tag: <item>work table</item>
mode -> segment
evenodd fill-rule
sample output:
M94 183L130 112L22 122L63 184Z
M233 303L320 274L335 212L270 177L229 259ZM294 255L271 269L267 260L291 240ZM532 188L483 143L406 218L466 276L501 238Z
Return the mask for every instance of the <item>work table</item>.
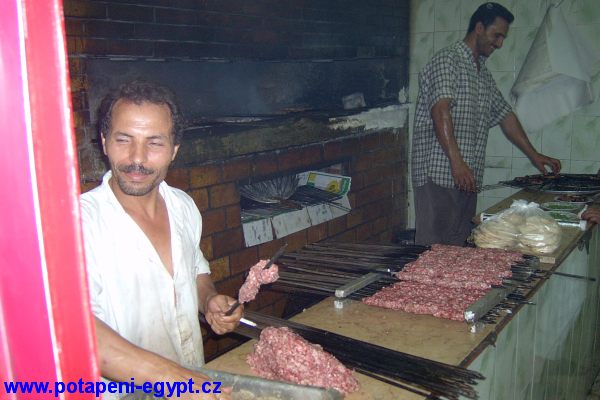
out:
M560 331L559 344L569 341L570 351L566 362L573 366L573 342L581 352L581 356L592 353L595 343L598 308L598 283L553 276L548 279L539 281L528 297L540 305L521 305L515 314L502 316L496 325L487 325L473 334L466 323L442 319L426 315L418 315L369 306L357 301L346 300L341 308L335 307L333 298L326 299L291 319L297 322L428 359L466 367L482 373L488 378L477 386L481 398L541 398L550 390L544 387L550 382L551 366L546 366L545 360L563 359L558 356L548 357L543 354L552 349L536 348L547 341L553 349L555 342L548 334L545 319L552 325L552 309L561 305L555 299L574 288L585 297L581 303L571 302L569 311L578 310L586 313L585 320L574 317L568 332L578 332L576 337L569 333L563 338L564 332ZM552 256L556 262L541 264L541 268L597 277L598 236L594 228L584 232L575 228L564 228L561 246ZM422 397L356 373L361 385L361 391L346 396L347 400L421 399ZM256 341L250 341L207 364L208 368L249 375L254 375L244 360ZM495 213L509 207L514 198L538 202L551 201L554 196L522 190L485 211ZM600 359L588 365L589 372L573 368L573 376L581 377L578 386L588 385L588 375L598 370ZM591 242L592 253L578 247L578 243L589 238L593 230L595 236ZM512 385L514 392L508 397L499 393L507 384ZM544 367L544 375L538 378L534 370ZM569 379L565 384L564 391L573 389ZM555 371L562 371L560 364ZM517 370L525 370L520 375Z

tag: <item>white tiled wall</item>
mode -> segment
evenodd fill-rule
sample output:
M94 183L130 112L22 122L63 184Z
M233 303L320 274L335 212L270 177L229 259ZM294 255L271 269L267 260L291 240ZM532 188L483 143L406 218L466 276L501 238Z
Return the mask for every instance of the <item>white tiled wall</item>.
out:
M409 93L411 102L415 103L418 91L418 73L434 52L464 37L470 16L483 0L411 0L410 53L409 67L410 81ZM600 167L600 99L591 104L571 114L536 132L528 132L529 138L538 151L561 160L564 172L579 173L595 173ZM495 0L510 10L515 16L515 20L511 26L503 47L492 55L487 64L505 97L510 101L509 92L549 5L558 4L561 0ZM487 151L484 185L524 175L538 173L526 157L505 138L499 128L493 128L490 133ZM562 0L559 6L569 22L585 36L600 54L600 0ZM479 197L478 210L483 210L511 193L513 189L500 189L482 193ZM409 188L409 227L414 225L413 199L412 188ZM600 72L594 76L593 86L596 97L600 92ZM409 132L412 138L412 114Z

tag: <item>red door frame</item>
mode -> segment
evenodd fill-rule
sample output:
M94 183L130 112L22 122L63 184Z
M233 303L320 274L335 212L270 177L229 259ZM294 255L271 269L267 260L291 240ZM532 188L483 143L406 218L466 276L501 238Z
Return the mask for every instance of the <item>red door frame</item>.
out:
M92 317L90 311L80 225L78 171L71 109L62 6L62 0L2 0L0 4L0 117L1 124L0 167L0 183L3 187L0 203L0 343L0 381L96 381L99 374L98 370ZM49 398L44 394L20 395L6 395L3 384L0 388L0 398ZM63 394L62 399L92 399L94 394Z

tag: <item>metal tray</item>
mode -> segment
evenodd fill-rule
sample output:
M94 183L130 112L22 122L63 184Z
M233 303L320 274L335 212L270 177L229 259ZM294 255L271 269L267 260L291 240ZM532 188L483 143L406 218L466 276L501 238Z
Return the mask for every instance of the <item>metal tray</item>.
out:
M232 395L232 400L343 400L343 394L334 389L328 389L303 385L299 385L278 381L269 380L252 376L235 374L203 368L193 368L210 377L214 381L222 382L222 387L232 387L233 390ZM156 400L157 398L152 395L141 392L137 392L123 396L122 400Z

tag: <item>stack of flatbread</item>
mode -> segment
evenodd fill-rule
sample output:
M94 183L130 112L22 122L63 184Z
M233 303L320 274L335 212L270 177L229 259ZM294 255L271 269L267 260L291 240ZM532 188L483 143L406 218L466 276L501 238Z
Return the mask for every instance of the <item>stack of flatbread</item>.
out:
M557 222L548 214L538 207L537 203L530 203L520 200L514 202L510 208L482 222L473 232L473 240L478 247L489 248L498 248L518 251L529 254L542 255L551 253L557 249L560 244L561 230Z

